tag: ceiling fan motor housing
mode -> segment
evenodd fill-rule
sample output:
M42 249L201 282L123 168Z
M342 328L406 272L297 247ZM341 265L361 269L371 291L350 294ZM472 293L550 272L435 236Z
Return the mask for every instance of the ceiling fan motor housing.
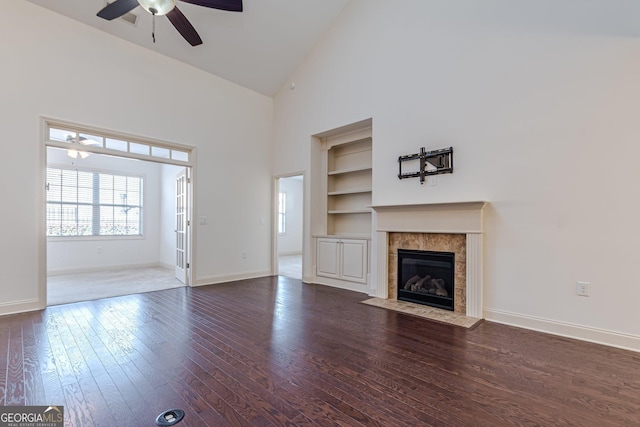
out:
M160 16L165 15L175 8L176 4L176 0L137 0L140 5L147 11L153 15Z

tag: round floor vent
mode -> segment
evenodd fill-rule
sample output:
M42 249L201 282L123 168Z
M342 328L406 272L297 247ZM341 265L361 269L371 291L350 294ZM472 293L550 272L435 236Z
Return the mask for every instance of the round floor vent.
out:
M176 424L182 420L185 414L183 410L177 409L173 409L162 412L156 419L156 424L159 426L172 426Z

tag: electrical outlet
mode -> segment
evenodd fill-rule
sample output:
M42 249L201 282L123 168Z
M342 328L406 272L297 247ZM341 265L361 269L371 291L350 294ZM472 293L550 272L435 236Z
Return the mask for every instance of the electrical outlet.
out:
M580 296L590 297L590 283L588 282L582 282L578 281L576 287L576 294Z
M241 254L242 258L245 259L247 258L247 253L246 251L242 251Z

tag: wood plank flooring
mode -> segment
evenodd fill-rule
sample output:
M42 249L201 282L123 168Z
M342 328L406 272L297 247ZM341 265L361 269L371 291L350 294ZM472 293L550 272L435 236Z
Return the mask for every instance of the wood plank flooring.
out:
M165 409L180 408L187 412L179 426L401 426L640 426L640 354L486 322L470 330L358 303L367 295L316 285L306 285L295 279L271 277L196 288L182 288L51 307L45 311L0 317L0 405L64 405L66 426L154 426L155 417Z

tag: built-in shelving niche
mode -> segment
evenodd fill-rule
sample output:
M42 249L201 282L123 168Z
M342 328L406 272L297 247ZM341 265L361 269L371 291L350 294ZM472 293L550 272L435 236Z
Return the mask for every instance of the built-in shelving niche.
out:
M372 229L372 119L367 119L324 132L312 136L310 179L311 203L310 222L313 240L312 257L314 264L313 282L360 292L369 292L370 269L370 244Z
M358 132L351 135L343 135L333 140L328 138L327 166L327 235L371 236L371 210L370 206L372 201L372 141L370 131Z

